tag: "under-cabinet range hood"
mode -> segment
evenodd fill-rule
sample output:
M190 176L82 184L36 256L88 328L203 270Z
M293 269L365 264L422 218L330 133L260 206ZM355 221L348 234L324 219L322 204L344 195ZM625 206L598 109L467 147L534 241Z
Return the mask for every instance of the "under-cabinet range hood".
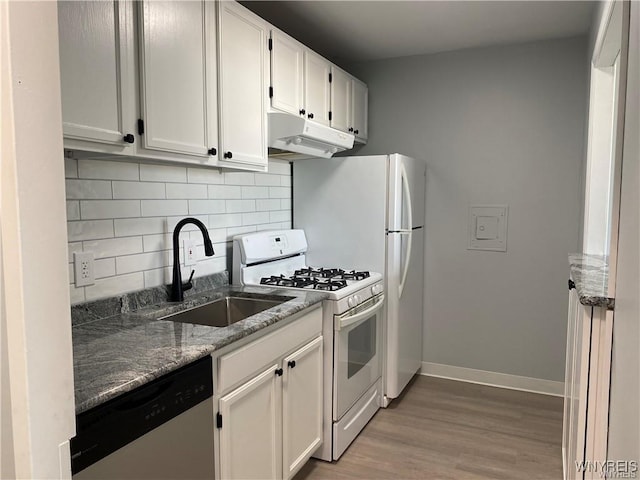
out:
M354 143L354 136L350 134L328 127L295 115L277 112L269 112L269 146L277 149L305 154L311 156L328 158L337 153L352 148Z

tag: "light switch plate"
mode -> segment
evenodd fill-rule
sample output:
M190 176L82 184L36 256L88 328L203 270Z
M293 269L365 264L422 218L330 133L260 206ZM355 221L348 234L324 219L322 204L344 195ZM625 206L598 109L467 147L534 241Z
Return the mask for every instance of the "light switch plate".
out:
M468 230L468 250L480 250L499 251L506 252L507 246L507 235L508 205L473 205L469 207Z

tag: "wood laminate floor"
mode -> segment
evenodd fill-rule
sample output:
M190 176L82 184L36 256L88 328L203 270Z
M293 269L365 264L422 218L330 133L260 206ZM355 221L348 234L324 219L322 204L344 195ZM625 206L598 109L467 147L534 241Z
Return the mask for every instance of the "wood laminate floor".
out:
M337 462L329 463L313 459L296 475L295 480L338 479L354 478L365 479L405 479L479 480L494 479L517 480L557 480L562 478L561 444L563 404L562 398L429 377L417 376L401 397L393 401L389 408L380 410Z

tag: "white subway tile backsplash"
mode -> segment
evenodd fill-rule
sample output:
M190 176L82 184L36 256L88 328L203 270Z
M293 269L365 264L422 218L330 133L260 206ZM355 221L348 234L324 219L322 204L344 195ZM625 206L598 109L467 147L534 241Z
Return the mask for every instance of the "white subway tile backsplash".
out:
M291 166L289 161L269 159L268 172L271 174L290 175L291 171Z
M124 181L114 181L112 183L114 199L161 199L165 198L165 184L161 183Z
M289 187L269 187L269 194L270 198L291 198L291 188Z
M137 236L135 237L125 237L100 240L88 241L83 242L83 251L88 252L93 252L96 259L108 257L113 257L123 255L129 255L143 252L143 246L142 237Z
M231 214L227 214L209 215L209 224L208 222L210 228L219 228L241 226L242 224L242 215L239 213L233 213Z
M141 200L141 216L146 217L155 217L167 215L186 215L189 213L188 202L187 200Z
M242 216L243 225L254 225L268 223L270 222L270 212L254 212L250 213L243 213Z
M226 211L229 213L248 212L256 211L255 200L226 200Z
M164 233L172 233L174 230L178 222L185 218L184 216L179 216L177 217L168 217L166 220ZM199 230L197 226L191 223L187 223L182 227L181 232L187 232ZM190 215L191 218L195 218L201 222L208 227L208 215Z
M65 178L78 178L78 160L71 158L64 158L65 172Z
M188 168L187 171L188 183L220 184L224 184L224 174L217 169L205 168Z
M78 220L80 220L80 210L79 201L67 201L66 203L67 221Z
M80 202L81 219L107 219L141 217L140 201L136 200L84 200Z
M71 284L69 289L70 293L70 303L72 304L81 303L85 301L85 289L84 287L76 288L74 284Z
M281 199L257 199L256 202L256 211L264 211L277 210L281 208Z
M271 174L263 174L255 173L255 184L259 186L280 186L281 184L280 176ZM271 166L271 161L270 164Z
M187 180L187 169L184 167L161 165L154 165L140 164L140 181L163 182L180 182L185 183Z
M114 276L116 273L115 262L115 258L107 258L105 259L99 259L94 262L94 274L96 279Z
M67 199L112 199L112 194L111 181L78 179L67 179L65 186Z
M172 233L164 233L166 234L146 235L143 238L143 248L144 252L148 252L166 250L172 249Z
M256 226L242 226L240 227L227 228L227 240L230 241L232 240L234 236L246 233L256 232Z
M283 222L290 221L291 219L291 212L286 210L281 210L283 211L273 211L269 212L270 219L268 223Z
M113 221L115 228L115 237L123 237L137 235L164 233L165 231L166 218L160 217L156 217L152 218L119 219Z
M291 206L290 167L287 161L269 161L269 173L225 172L213 168L139 164L134 160L123 162L65 159L70 270L73 274L73 251L92 251L95 257L96 284L78 288L70 284L71 303L92 300L171 282L172 234L176 224L187 216L192 216L206 224L215 250L214 257L204 257L202 234L195 225L186 224L181 231L180 247L184 238L194 238L200 257L195 267L195 277L225 270L230 267L231 238L235 235L259 230L289 228ZM188 276L191 267L183 267L183 276Z
M95 284L90 286L84 287L85 293L86 301L117 295L133 291L144 289L144 276L142 272L137 272L131 274L114 276L103 279L96 280Z
M207 185L180 183L168 183L166 186L166 197L169 199L204 199L208 198L208 194Z
M72 221L67 223L68 239L70 242L114 237L114 221L110 219L108 220L80 221Z
M189 214L204 214L225 213L225 200L189 200L189 209L188 207Z
M135 163L109 161L90 159L82 159L78 161L78 177L86 179L121 180L139 180L139 164Z
M238 186L220 185L208 185L208 197L211 199L238 199L242 198L242 187Z
M225 178L225 184L230 185L255 185L255 174L246 172L227 172L224 174Z
M116 258L116 271L118 275L134 272L141 272L170 265L172 252L170 251L160 251L156 252L152 252L126 256L121 256Z
M256 199L269 198L269 188L265 186L242 186L242 199Z

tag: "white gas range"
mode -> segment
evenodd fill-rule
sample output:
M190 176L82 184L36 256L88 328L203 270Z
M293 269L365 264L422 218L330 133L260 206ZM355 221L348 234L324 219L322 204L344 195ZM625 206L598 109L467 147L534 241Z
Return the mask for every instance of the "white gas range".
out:
M303 229L302 230L269 231L237 236L233 242L233 283L245 285L261 285L275 288L294 289L313 289L326 292L330 297L323 302L324 371L324 442L314 456L327 461L338 459L382 404L382 318L384 302L383 279L380 273L357 271L348 269L307 266L305 254L308 247Z

